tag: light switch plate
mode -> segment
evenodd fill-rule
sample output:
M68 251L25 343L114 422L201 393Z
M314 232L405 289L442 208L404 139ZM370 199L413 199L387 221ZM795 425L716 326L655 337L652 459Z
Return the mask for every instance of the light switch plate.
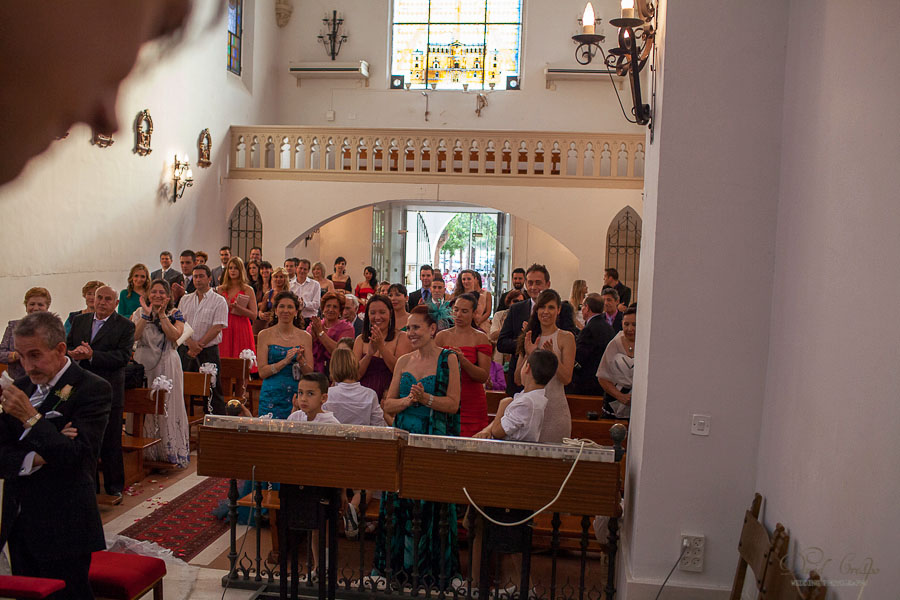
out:
M692 418L691 431L692 435L708 436L710 432L710 425L711 419L710 415L694 414Z

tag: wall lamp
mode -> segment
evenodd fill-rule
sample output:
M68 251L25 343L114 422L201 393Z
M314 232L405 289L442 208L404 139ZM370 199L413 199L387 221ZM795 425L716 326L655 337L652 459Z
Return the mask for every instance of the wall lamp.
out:
M590 64L599 50L602 54L601 42L605 41L605 35L595 33L596 25L600 23L600 19L595 19L595 16L592 5L589 1L586 6L580 22L582 26L582 33L578 35L573 36L573 40L578 44L575 51L575 58L578 63L584 65Z
M635 0L622 0L621 17L610 21L611 25L619 28L618 39L619 47L610 49L605 59L607 67L614 69L618 75L628 77L631 84L635 121L640 125L648 125L651 119L651 106L643 103L641 92L640 73L646 65L653 50L655 39L655 28L653 24L655 17L655 9L649 0L637 0L637 10L635 6Z
M183 197L186 188L192 186L193 182L192 171L189 164L189 157L186 155L180 156L176 154L173 169L173 196L172 201L174 202Z
M653 53L656 29L655 24L656 10L651 0L621 0L621 17L610 20L610 24L618 28L618 47L611 48L606 54L599 44L605 40L605 36L595 33L595 19L592 5L588 1L581 21L582 33L571 38L578 44L575 55L577 63L584 65L589 64L599 50L606 66L620 76L629 78L633 102L633 120L626 115L626 119L640 125L649 125L652 117L651 105L643 103L640 78L640 74Z

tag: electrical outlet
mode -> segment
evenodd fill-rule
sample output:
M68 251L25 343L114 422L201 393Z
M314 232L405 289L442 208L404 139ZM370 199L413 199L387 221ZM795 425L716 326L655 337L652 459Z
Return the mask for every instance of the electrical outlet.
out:
M679 569L683 571L696 572L702 572L704 566L705 536L701 535L693 535L681 534L682 549L687 542L687 548L684 552L679 562Z

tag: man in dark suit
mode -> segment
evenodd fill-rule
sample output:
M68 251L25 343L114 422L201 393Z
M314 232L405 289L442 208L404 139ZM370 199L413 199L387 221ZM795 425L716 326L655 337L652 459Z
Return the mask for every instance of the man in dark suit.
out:
M359 318L358 310L359 304L359 300L354 295L347 294L345 297L345 304L342 315L342 318L352 325L354 328L354 335L358 336L362 334L363 319Z
M621 302L617 292L612 288L604 288L601 294L604 304L604 311L602 316L605 320L613 329L615 333L622 331L622 323L623 313L620 309Z
M616 268L607 268L604 272L604 288L609 287L615 289L619 297L619 305L618 310L623 312L631 304L631 289L623 284L619 279L619 274Z
M57 316L48 312L35 312L20 320L14 332L16 350L28 375L5 387L0 400L3 410L0 420L0 476L5 480L0 545L9 544L12 573L16 575L62 579L67 587L53 598L93 599L88 577L92 552L105 549L104 533L96 502L94 477L99 450L109 414L111 391L109 384L101 378L80 368L68 357L63 324Z
M231 250L230 246L224 246L220 248L219 254L221 265L214 268L212 268L211 275L210 287L214 287L222 283L223 280L224 270L228 262L231 258Z
M135 327L132 322L116 313L117 297L113 289L105 285L95 291L95 312L74 317L67 341L70 358L78 363L83 368L105 379L112 387L112 400L109 413L109 419L100 451L105 489L107 494L121 497L124 487L124 468L121 445L125 374L124 369L132 354Z
M567 393L602 396L604 392L597 379L596 372L606 347L616 334L603 317L604 303L600 294L593 293L586 295L582 308L582 315L586 324L576 336L576 347L575 364L572 381L566 388Z
M175 284L183 285L184 281L182 274L172 267L172 254L168 251L163 251L160 255L160 264L162 268L155 271L151 274L151 281L159 279L165 279L170 285Z
M550 277L549 272L544 265L532 264L526 272L525 288L529 296L528 300L517 302L510 308L498 338L497 347L501 353L511 354L510 366L507 375L507 393L512 395L523 388L514 384L514 375L518 359L516 351L516 342L532 313L534 305L541 292L550 288ZM574 311L570 303L562 303L556 325L561 329L576 333L577 329L574 322Z
M430 300L431 294L430 288L433 280L434 274L433 268L429 265L422 265L420 268L420 274L421 288L412 292L409 296L407 306L408 311L412 311L421 302L426 302Z
M183 284L175 283L171 285L174 304L177 306L180 301L181 297L188 293L193 293L196 289L193 283L193 270L197 263L197 259L196 255L193 251L188 249L183 251L180 256L180 266L183 278Z

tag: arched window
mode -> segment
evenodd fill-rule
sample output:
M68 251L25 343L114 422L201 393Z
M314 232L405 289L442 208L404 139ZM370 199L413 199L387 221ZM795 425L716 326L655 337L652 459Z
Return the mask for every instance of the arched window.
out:
M607 237L607 254L606 267L618 269L620 282L632 289L631 302L636 302L638 293L637 286L640 254L642 222L635 210L628 205L616 215L609 227Z
M230 244L233 254L247 260L250 248L257 246L262 246L262 222L258 210L252 201L245 197L236 205L231 214L229 225L229 232Z

